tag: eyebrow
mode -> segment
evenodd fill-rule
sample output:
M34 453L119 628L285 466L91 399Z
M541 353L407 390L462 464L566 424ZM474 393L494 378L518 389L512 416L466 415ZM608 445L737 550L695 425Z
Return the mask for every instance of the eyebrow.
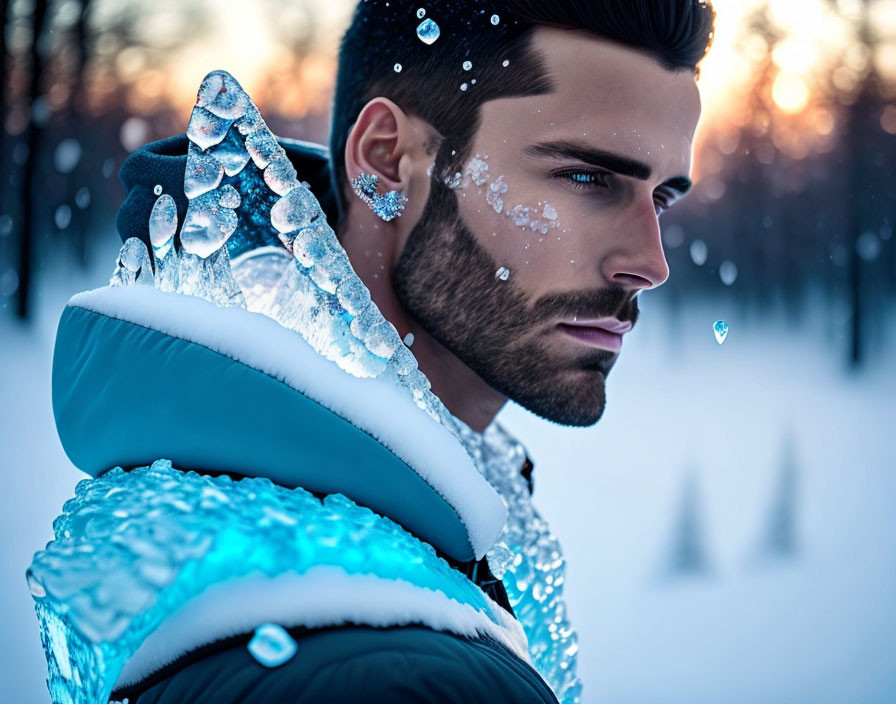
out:
M641 180L648 180L653 172L651 166L641 161L615 153L595 148L580 142L562 140L560 141L544 142L528 145L523 148L524 154L538 158L553 157L572 158L626 176ZM669 188L675 191L681 196L688 192L693 185L691 180L683 175L677 175L664 181L660 186Z

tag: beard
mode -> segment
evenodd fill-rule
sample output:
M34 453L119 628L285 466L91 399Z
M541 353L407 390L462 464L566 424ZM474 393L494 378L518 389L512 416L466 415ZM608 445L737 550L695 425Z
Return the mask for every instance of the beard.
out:
M605 406L605 379L618 356L614 351L595 349L562 353L551 342L559 333L556 323L564 320L614 315L634 322L638 313L636 299L632 298L627 315L620 314L631 294L621 287L546 295L532 302L512 278L504 281L495 278L498 263L480 244L459 215L456 193L433 177L429 197L420 220L412 230L391 275L398 300L423 329L498 392L539 416L562 425L589 426L601 419Z

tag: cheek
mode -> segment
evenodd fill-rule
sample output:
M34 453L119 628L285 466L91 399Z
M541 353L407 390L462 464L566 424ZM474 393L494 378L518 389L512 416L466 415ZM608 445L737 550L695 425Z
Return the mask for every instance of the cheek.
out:
M466 164L463 172L443 175L444 183L456 191L459 213L482 246L495 260L497 264L520 274L527 272L526 279L536 272L542 275L553 269L560 269L563 261L570 262L570 243L567 234L577 229L572 223L581 218L581 214L575 212L555 194L539 193L537 186L524 177L508 175L493 165L485 155L477 153Z
M594 243L583 242L583 234L594 230L590 215L561 197L547 197L530 186L527 192L502 174L497 175L483 184L468 183L465 188L461 180L457 190L459 213L480 244L494 258L496 266L508 269L515 283L530 294L536 295L543 292L568 289L593 262L586 261L591 258Z

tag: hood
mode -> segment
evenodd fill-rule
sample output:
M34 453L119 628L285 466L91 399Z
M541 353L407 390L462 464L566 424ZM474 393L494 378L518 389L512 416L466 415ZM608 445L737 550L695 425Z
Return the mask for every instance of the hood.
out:
M116 222L125 241L109 286L74 296L61 318L53 362L53 407L61 443L75 465L95 477L117 466L138 468L163 457L182 469L267 478L279 484L322 493L338 493L389 518L458 561L479 560L492 547L508 516L504 500L478 471L463 441L473 433L441 404L393 326L385 320L349 262L330 225L335 215L326 150L315 144L274 137L249 97L229 73L215 70L203 80L186 134L144 146L125 161L120 177L129 193Z
M116 227L123 242L133 236L140 239L151 248L147 226L149 216L158 197L153 190L160 185L163 193L170 194L175 202L179 222L183 222L189 201L183 187L190 139L185 133L142 145L126 158L119 171L119 179L126 193L126 197L116 215ZM275 136L276 141L296 170L301 179L308 183L323 212L330 227L335 229L338 213L328 147L317 143Z

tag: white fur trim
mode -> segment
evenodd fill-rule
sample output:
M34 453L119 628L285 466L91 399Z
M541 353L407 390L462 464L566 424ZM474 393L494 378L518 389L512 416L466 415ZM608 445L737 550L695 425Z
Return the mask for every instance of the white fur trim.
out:
M439 591L416 586L407 581L386 579L370 574L349 574L339 566L319 565L302 574L288 573L273 577L257 574L213 585L169 617L149 635L121 671L115 686L119 688L135 684L190 651L221 639L250 632L263 623L272 622L287 628L300 625L319 627L353 623L384 627L421 623L432 629L474 638L489 635L510 649L515 655L531 665L525 633L518 621L483 593L500 626L470 605L455 601Z
M271 376L327 408L369 434L400 458L453 507L465 527L476 558L480 560L493 544L507 519L507 509L499 494L476 469L467 453L449 431L415 405L412 399L386 381L352 376L316 352L299 334L284 327L266 316L239 308L224 308L197 297L160 291L150 286L105 287L74 295L68 305L129 322L198 344Z

